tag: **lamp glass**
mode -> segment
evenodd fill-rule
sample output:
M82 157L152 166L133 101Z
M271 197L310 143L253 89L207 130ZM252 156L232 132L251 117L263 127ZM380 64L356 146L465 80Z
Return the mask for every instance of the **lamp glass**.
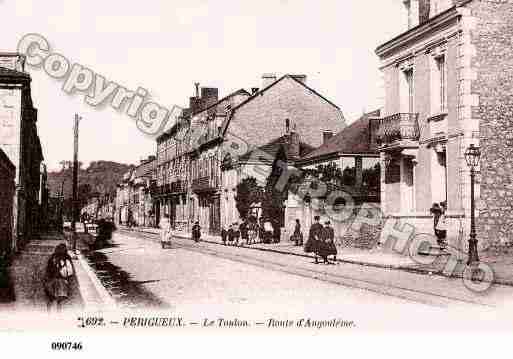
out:
M477 167L479 163L479 159L481 154L479 148L474 146L472 143L467 149L465 152L465 158L468 166L471 167Z

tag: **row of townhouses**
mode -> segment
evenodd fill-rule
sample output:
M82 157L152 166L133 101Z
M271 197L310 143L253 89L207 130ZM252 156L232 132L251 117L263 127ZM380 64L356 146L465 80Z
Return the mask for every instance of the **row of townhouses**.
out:
M24 70L25 56L15 53L0 53L0 253L14 253L28 241L39 234L39 230L45 227L47 219L44 215L47 213L48 195L46 168L43 162L43 154L37 128L37 110L33 105L31 93L31 76Z
M348 126L340 108L308 85L307 76L287 74L278 78L273 74L264 74L260 88L240 89L220 99L217 89L196 85L196 92L176 123L157 138L156 154L127 175L119 187L116 202L116 220L122 223L157 226L162 215L169 215L172 225L179 230L189 231L193 222L199 221L204 233L218 234L222 228L241 220L237 205L237 188L245 179L255 177L264 186L279 152L287 168L310 173L320 167L340 170L342 181L326 180L328 186L335 185L351 195L357 206L372 202L383 220L398 220L418 233L433 233L433 218L429 210L434 203L446 202L450 244L460 245L470 235L471 191L470 168L465 153L471 145L480 149L474 186L476 227L480 245L509 242L513 222L513 142L513 45L513 3L509 0L404 0L404 15L408 20L408 29L375 49L381 63L385 93L383 108L365 114ZM286 229L296 218L301 220L306 232L314 214L326 215L322 208L331 190L320 192L310 185L306 194L292 189L285 197L279 225ZM251 203L251 213L259 216L259 203ZM345 224L334 224L338 236L343 234Z

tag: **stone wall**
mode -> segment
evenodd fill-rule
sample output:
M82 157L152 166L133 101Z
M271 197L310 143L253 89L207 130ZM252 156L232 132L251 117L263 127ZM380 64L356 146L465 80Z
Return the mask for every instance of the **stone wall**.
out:
M502 244L512 241L513 221L513 83L513 0L484 0L470 2L467 6L476 21L472 34L472 43L477 51L473 59L473 66L477 71L477 79L472 82L472 91L479 94L479 105L473 107L473 117L480 118L479 139L482 155L480 169L481 173L479 215L477 220L478 230L478 239L493 244Z

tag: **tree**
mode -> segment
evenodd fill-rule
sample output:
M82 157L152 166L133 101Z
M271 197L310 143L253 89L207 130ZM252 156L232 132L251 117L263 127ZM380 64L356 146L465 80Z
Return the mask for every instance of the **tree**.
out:
M262 213L264 217L274 220L279 222L280 226L284 226L284 214L283 205L288 193L288 184L281 188L276 188L280 177L287 168L287 158L284 147L280 146L272 165L271 171L267 179L262 204Z
M251 203L257 203L261 202L263 190L261 186L260 187L254 177L249 177L242 180L237 186L237 194L235 198L236 204L237 209L241 218L246 218L250 209Z

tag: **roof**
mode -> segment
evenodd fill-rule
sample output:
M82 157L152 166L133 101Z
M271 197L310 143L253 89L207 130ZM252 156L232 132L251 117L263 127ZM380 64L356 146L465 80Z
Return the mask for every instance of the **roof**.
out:
M218 100L217 102L194 113L190 113L190 109L183 109L183 114L193 117L198 115L206 111L210 111L218 105L234 96L240 94L250 95L249 92L242 88L237 90ZM173 132L185 119L181 118L183 119L180 120L159 136L158 135L157 140L163 138Z
M294 160L289 154L288 147L288 143L287 139L288 135L283 135L283 136L276 138L265 144L255 149L250 150L239 158L239 161L245 162L251 159L252 155L256 155L256 154L261 151L270 156L268 157L263 155L258 157L258 161L263 162L272 162L275 158L281 145L283 146L288 159ZM305 143L300 141L300 147L299 154L301 158L313 150L315 148Z
M247 99L236 106L232 110L232 115L238 109L254 99L259 95L260 95L286 78L291 79L302 86L321 98L332 106L339 110L341 109L335 104L322 95L312 88L308 86L304 83L300 81L294 76L290 74L286 74L281 77L272 83L253 94ZM232 116L231 116L224 123L222 132L224 135L226 131Z
M380 110L375 110L375 111L367 113L335 135L322 145L301 159L307 160L325 156L332 154L338 154L342 153L351 154L377 154L378 152L370 147L370 118L380 116Z

